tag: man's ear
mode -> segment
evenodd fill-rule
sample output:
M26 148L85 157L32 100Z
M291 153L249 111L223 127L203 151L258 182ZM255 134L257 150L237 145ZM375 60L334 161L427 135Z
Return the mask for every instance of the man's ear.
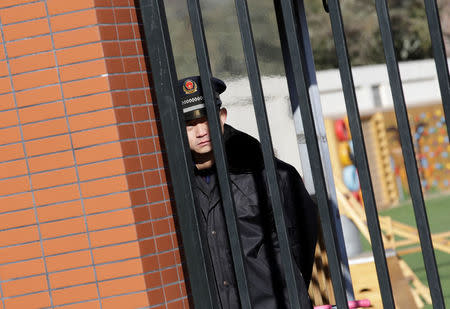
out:
M221 108L219 114L220 119L222 126L224 126L222 125L226 122L227 116L227 109L225 108Z

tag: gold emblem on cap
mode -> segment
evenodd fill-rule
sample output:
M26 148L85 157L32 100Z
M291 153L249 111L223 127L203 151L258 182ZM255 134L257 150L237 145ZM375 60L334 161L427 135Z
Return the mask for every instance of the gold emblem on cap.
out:
M191 94L196 92L197 90L197 84L192 80L189 79L185 81L183 85L183 90L185 93L186 94Z

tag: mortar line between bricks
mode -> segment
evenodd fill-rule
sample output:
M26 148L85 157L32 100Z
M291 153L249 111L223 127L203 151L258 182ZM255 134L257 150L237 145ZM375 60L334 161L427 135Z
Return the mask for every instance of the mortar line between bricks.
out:
M16 112L18 120L21 139L22 146L24 154L26 166L27 167L29 183L33 204L35 218L37 225L37 229L39 237L39 241L44 267L46 274L45 274L47 285L47 289L50 290L50 283L44 251L41 229L38 216L36 205L35 195L33 191L33 185L30 173L30 168L28 160L28 156L25 144L22 125L20 121L20 115L18 109L18 104L16 94L12 77L10 64L7 50L5 41L3 25L0 19L0 27L2 38L2 43L5 50L5 56L10 79L14 102L16 107ZM50 300L50 305L53 306L53 302L50 293L48 292Z
M63 101L64 113L66 117L66 122L69 136L70 144L72 151L72 155L74 160L78 189L80 198L80 202L82 207L82 211L84 215L84 222L86 230L86 235L88 242L89 250L94 274L95 284L97 292L97 298L99 303L100 309L102 308L101 296L98 281L98 277L95 264L93 253L92 244L91 240L87 221L86 210L82 193L79 174L77 160L73 143L72 134L66 104L65 96L63 87L61 79L61 74L60 69L58 65L58 60L55 47L54 36L51 25L47 2L45 2L45 8L47 15L51 41L53 49L53 53L57 70L58 79L60 83L60 88L62 100Z
M147 67L145 63L145 57L144 59L144 63L141 63L141 58L138 58L139 67L141 71L145 69L145 71L147 71ZM135 38L141 37L140 36L140 32L138 33L135 32L135 28L132 28L133 33ZM153 101L148 98L147 92L144 92L146 99L147 102ZM171 237L172 247L175 247L175 245L173 237ZM137 51L138 49L138 43L139 42L135 41L135 47ZM160 178L160 182L163 183L161 174L162 173L158 172ZM153 126L150 127L153 136L156 132L153 131ZM180 275L177 268L177 271L176 269L178 279L180 280ZM165 196L165 192L163 189L163 196L165 200L168 198ZM157 163L159 167L160 165L159 158L157 156ZM141 74L142 83L145 84L144 78ZM151 118L151 116L147 108L148 117ZM154 140L153 141L154 144L155 150L157 145L156 144ZM168 180L166 180L166 184L164 185L168 186ZM182 294L181 285L180 287L180 294ZM150 79L148 76L149 82L149 89L150 87ZM131 19L131 9L129 12ZM166 212L169 213L167 210L167 204L166 207ZM135 12L138 14L141 11L139 9L139 12ZM185 308L184 302L183 304L183 308ZM165 164L161 164L162 167ZM164 293L164 295L167 301L167 299L165 295ZM166 307L167 309L167 305L166 303ZM142 50L145 51L145 49ZM149 74L149 72L146 73ZM139 18L138 21L139 23Z

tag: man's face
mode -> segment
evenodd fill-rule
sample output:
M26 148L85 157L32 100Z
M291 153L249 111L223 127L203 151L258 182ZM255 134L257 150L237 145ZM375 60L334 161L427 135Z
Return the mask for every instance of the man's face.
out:
M204 117L188 121L186 123L187 134L190 148L194 154L204 154L208 153L212 151L212 146L207 118ZM219 116L221 125L222 133L224 129L224 124L226 120L227 112L225 108L221 108Z

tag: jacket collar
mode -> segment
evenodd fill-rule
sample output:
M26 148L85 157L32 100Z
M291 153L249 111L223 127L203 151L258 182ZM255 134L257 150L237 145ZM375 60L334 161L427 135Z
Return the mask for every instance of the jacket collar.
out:
M264 168L264 164L263 159L260 142L256 139L245 133L235 129L225 123L224 130L224 140L229 172L234 174L249 173L260 171Z

